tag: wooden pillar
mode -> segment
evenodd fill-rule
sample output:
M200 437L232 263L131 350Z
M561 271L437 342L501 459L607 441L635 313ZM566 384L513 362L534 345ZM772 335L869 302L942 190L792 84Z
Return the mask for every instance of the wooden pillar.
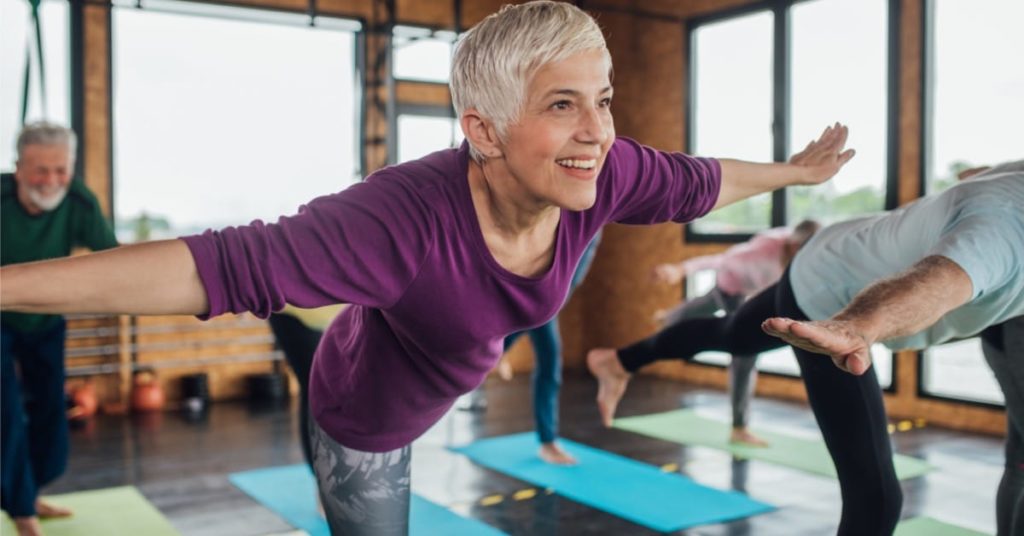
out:
M111 216L113 188L112 184L111 71L111 26L110 22L111 8L109 4L86 3L83 8L84 75L83 80L83 130L82 137L84 142L81 153L84 159L83 166L85 184L98 198L101 208L106 215Z

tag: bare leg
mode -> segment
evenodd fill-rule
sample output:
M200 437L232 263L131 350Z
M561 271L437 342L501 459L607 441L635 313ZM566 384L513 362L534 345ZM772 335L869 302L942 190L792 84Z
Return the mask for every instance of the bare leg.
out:
M588 354L587 359L588 370L595 376L599 383L598 395L596 400L603 424L607 427L611 427L616 408L623 395L631 375L621 365L616 350L604 348L592 349Z
M768 447L768 442L749 431L748 426L750 407L750 403L754 395L757 373L755 365L757 355L751 356L733 356L728 369L728 384L730 400L732 408L732 429L729 440L732 443L740 443L757 447Z

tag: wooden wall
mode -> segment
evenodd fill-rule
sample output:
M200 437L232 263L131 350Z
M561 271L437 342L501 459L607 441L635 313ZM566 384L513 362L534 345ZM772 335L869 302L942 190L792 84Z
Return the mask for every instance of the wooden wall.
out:
M748 4L752 0L579 0L574 3L593 13L606 33L615 68L616 101L613 107L618 132L664 150L681 150L685 145L685 43L686 19ZM684 244L680 225L670 224L650 227L609 226L590 275L573 297L561 316L566 369L583 369L586 350L600 346L618 346L649 334L655 329L651 313L674 302L681 293L679 287L667 290L648 285L648 271L655 264L724 250L728 244ZM500 0L394 0L317 0L316 5L321 14L358 18L367 26L366 54L367 65L390 40L384 31L390 22L450 29L468 28L507 2ZM87 184L103 199L110 197L109 7L99 3L85 6L86 99L84 146ZM921 28L923 0L899 0L903 15L900 28L899 202L904 204L920 196ZM904 353L897 358L896 394L887 396L888 408L894 417L923 418L936 424L1001 434L1005 426L1002 411L917 398L916 354ZM381 104L392 98L404 103L448 105L448 92L436 86L404 82L387 87L386 65L367 73L366 156L367 172L386 164L387 117L372 101ZM651 374L725 388L725 371L714 367L665 363L649 368ZM758 386L759 394L800 400L806 398L799 380L763 375ZM305 12L310 4L305 0L232 0L224 3ZM524 372L533 366L528 342L520 342L509 355L516 369ZM461 13L454 13L455 5L461 5Z

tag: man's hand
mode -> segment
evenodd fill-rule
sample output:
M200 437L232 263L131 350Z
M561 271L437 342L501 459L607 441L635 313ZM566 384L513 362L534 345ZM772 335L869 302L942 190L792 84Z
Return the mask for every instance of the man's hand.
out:
M679 264L667 263L656 265L653 270L652 277L656 282L670 285L680 283L685 275L685 271Z
M855 154L854 149L843 150L848 137L848 127L837 122L833 125L825 129L819 139L811 141L803 150L795 154L790 158L789 163L803 168L800 183L805 184L820 184L834 176Z
M863 375L871 365L871 347L872 341L851 322L831 320L824 321L800 322L785 318L770 318L762 324L762 328L767 334L780 338L789 344L813 353L829 355L837 367L855 375Z

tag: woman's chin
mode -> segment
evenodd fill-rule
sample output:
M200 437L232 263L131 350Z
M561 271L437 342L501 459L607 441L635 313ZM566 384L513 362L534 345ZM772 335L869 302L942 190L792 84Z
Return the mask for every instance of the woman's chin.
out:
M568 196L559 203L558 204L561 208L575 212L582 211L592 208L596 200L595 192L590 192L589 194L581 195Z

